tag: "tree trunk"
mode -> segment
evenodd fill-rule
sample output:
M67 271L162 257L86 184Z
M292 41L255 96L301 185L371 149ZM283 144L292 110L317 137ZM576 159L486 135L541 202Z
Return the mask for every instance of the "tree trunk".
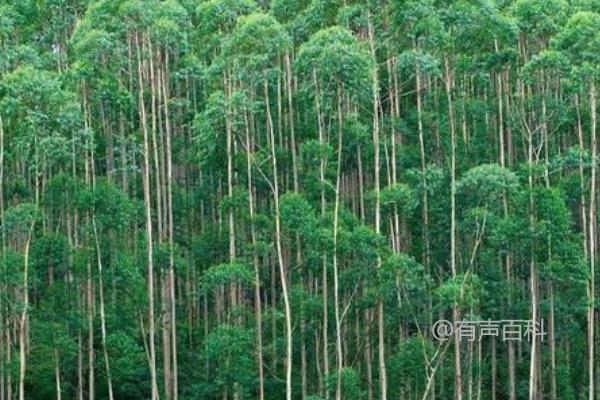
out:
M251 242L253 250L252 261L253 259L254 281L254 297L256 333L257 359L259 392L259 400L264 400L264 379L263 356L262 318L262 311L260 286L259 262L255 247L256 243L256 234L254 224L254 203L251 161L252 163L252 145L250 139L250 132L247 114L245 114L246 149L247 171L248 193L248 206L250 222L250 228Z
M590 83L589 96L590 101L591 129L591 141L592 161L590 182L589 223L589 258L590 264L588 288L588 293L589 297L588 304L588 380L588 396L589 400L595 400L594 383L595 377L594 373L595 353L594 349L595 345L594 332L595 327L594 323L595 313L595 271L596 235L596 219L595 215L596 197L596 159L597 155L596 132L596 90L595 83L592 79Z
M338 101L338 116L339 132L338 130L337 167L335 194L333 233L333 263L334 285L334 308L336 327L336 365L337 369L336 374L336 400L342 400L341 385L343 363L342 354L342 345L339 292L337 245L338 229L338 216L340 204L340 189L341 171L342 153L343 137L341 101L342 97L340 84L338 83L337 99Z
M445 71L446 77L445 81L448 106L448 115L451 137L451 166L450 170L451 180L451 230L450 234L451 240L451 271L453 279L457 277L456 254L456 189L455 185L456 177L456 134L451 89L452 91L452 77L449 64L449 60L445 58ZM453 335L454 343L455 379L455 400L462 400L463 393L461 360L460 335ZM459 304L454 303L452 312L454 324L458 322L460 318Z
M286 345L286 361L285 365L286 369L286 400L292 400L292 322L291 311L288 293L287 274L284 264L283 253L281 239L281 233L279 207L279 195L278 176L277 161L275 149L275 141L273 123L270 109L268 85L267 80L264 80L264 87L265 101L267 113L267 120L271 151L271 156L273 176L272 184L275 218L275 242L281 282L284 306Z
M147 269L148 310L149 362L151 381L151 400L158 400L159 396L156 373L155 327L154 308L154 276L153 267L154 263L153 256L152 223L151 208L150 185L150 160L148 134L143 92L142 67L140 56L139 35L136 35L138 70L138 82L139 86L138 99L138 103L140 118L140 123L143 136L143 164L142 181L144 198L145 214L146 242Z
M28 284L29 260L29 251L36 219L34 215L27 234L24 251L23 287L23 311L21 312L19 328L19 400L25 400L25 384L26 362L26 337L27 321L29 302L29 288Z
M165 51L165 71L161 74L162 80L162 92L165 123L166 142L166 163L167 205L167 229L169 252L169 264L167 274L168 288L169 310L170 324L172 368L171 385L172 392L171 399L178 400L178 372L177 349L176 305L175 290L174 255L174 230L172 193L173 177L171 135L170 115L168 105L169 98L168 87L168 76L169 53Z
M92 221L94 233L97 258L98 275L99 285L100 310L101 330L101 335L102 347L105 364L105 369L107 376L107 383L109 400L113 400L113 390L111 373L106 342L106 327L105 308L103 284L103 271L99 236L96 222L94 216L92 216Z
M61 383L60 372L59 361L58 350L55 346L54 352L55 360L55 373L56 395L56 399L58 400L62 400L62 394Z
M372 132L374 151L374 179L375 211L375 230L377 234L381 234L380 190L380 169L379 146L379 83L377 61L375 51L375 38L370 13L368 19L368 26L369 44L371 56L374 63L372 73L372 78L373 120L373 128ZM380 400L387 400L387 376L385 354L385 338L384 315L384 309L383 300L379 298L378 305L378 348L379 368ZM381 259L378 255L377 262L377 268L381 267Z

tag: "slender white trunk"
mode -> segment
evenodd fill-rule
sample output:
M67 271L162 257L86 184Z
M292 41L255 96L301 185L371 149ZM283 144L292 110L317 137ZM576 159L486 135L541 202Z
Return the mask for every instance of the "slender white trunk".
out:
M595 395L594 386L595 377L594 370L595 356L594 345L594 333L595 327L594 320L595 314L594 310L595 294L595 279L596 225L595 221L596 185L596 159L597 155L596 132L596 91L595 82L591 81L590 92L591 138L592 161L591 172L589 214L589 228L588 232L589 236L589 255L590 265L588 291L589 295L588 318L588 358L589 400L594 400Z
M106 342L107 333L106 332L106 325L105 308L103 284L103 270L100 245L100 239L99 239L97 226L94 215L92 217L93 229L94 233L97 256L98 277L99 283L100 310L101 330L101 334L102 348L105 365L105 368L107 376L107 381L109 400L113 400L113 389L111 373Z
M19 327L19 400L25 400L25 384L26 362L26 340L27 316L29 304L28 285L29 250L35 224L35 215L30 225L27 236L24 251L23 289L23 309L21 313Z
M445 59L446 87L446 91L448 106L448 115L451 137L451 166L450 170L451 176L451 230L450 234L451 238L451 271L453 279L457 277L456 254L456 190L455 186L456 174L456 134L451 89L452 91L452 78L448 58ZM455 384L455 399L462 400L463 395L462 390L462 373L461 358L460 335L456 334L454 338ZM456 324L460 317L459 304L453 304L453 320Z
M267 113L268 130L271 150L271 156L273 175L272 185L275 214L275 240L279 270L282 288L282 295L284 303L285 316L286 352L286 400L292 400L292 331L291 310L288 292L287 273L284 266L283 253L281 241L281 229L279 207L279 197L278 174L273 123L270 108L268 90L268 84L265 79L264 84L265 101Z
M149 359L149 364L151 379L151 400L158 400L159 396L156 372L155 328L154 305L153 241L152 236L152 224L149 169L150 171L150 161L148 131L146 121L146 115L143 92L142 64L140 54L140 49L139 38L136 34L138 70L138 103L141 129L143 134L143 167L142 178L145 212L146 246L147 265L148 313Z

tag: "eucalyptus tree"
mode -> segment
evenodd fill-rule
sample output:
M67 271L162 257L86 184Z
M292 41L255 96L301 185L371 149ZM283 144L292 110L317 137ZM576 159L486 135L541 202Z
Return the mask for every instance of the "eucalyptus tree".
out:
M155 326L154 265L154 253L151 194L150 169L150 163L151 159L147 115L144 92L145 87L143 73L148 74L149 65L146 51L150 45L147 31L152 11L147 9L144 3L133 1L129 1L120 5L119 12L125 19L127 40L130 45L135 48L135 59L137 66L137 84L138 93L137 102L139 125L143 140L143 155L142 182L144 198L145 217L147 277L148 297L147 310L149 354L148 358L151 380L151 400L157 400L159 396L156 365ZM155 159L155 167L158 160ZM135 61L131 60L131 65Z
M210 90L216 90L208 96L208 100L218 101L219 111L215 112L217 103L207 102L212 107L206 107L204 114L207 118L197 117L197 121L203 124L213 124L210 131L217 136L220 144L223 130L225 138L224 149L225 148L227 193L228 203L227 209L228 237L228 258L231 263L237 262L238 235L235 218L237 204L234 200L236 187L236 174L234 168L234 161L237 151L236 127L239 123L240 113L234 109L234 102L236 81L232 71L231 62L225 54L225 42L236 26L238 18L257 9L253 1L211 1L199 5L196 11L197 16L200 21L198 33L198 53L201 57L202 62L207 64L207 84ZM235 307L238 301L237 287L229 287L231 305ZM215 175L220 176L218 167ZM204 135L209 132L199 132ZM218 121L218 128L214 125ZM207 149L199 149L203 152Z
M530 1L520 1L515 4L514 11L520 28L519 45L520 55L525 63L537 52L544 49L547 45L549 36L556 33L561 21L564 17L565 3L561 1L544 2ZM532 344L530 359L529 399L537 398L539 369L539 344L536 339ZM531 286L531 301L532 319L537 320L539 316L539 295L536 261L532 253L530 264ZM533 146L535 145L533 135L530 126L534 119L530 116L525 116L525 130L527 137L528 149L528 164L530 169L529 178L529 189L532 196L534 183L533 172ZM542 120L539 124L544 140L546 152L548 148L548 128L546 100L548 86L547 82L542 82L542 91L541 95L542 103ZM530 206L532 210L530 214L530 223L534 225L533 199L530 197ZM527 100L523 94L521 106L525 107ZM523 93L528 91L524 86ZM542 79L545 79L542 71Z
M162 302L163 312L163 358L166 399L178 400L178 363L177 330L175 280L175 251L173 197L174 176L173 171L173 144L174 129L170 108L171 98L171 58L177 60L182 52L187 50L189 45L187 41L189 21L187 11L175 0L162 3L150 29L151 37L157 47L158 61L154 89L157 93L156 105L159 124L162 120L163 127L159 125L161 153L160 157L163 165L162 199L166 210L164 234L167 238L168 254L168 265L163 274Z
M234 28L238 17L253 10L253 2L233 2L227 5L223 2L215 1L201 5L198 10L198 16L207 22L205 27L212 30L203 30L199 33L210 43L214 40L214 49L209 46L201 51L212 51L211 58L222 54L222 43L226 37ZM216 57L211 66L214 74L222 74L222 89L224 93L224 124L226 139L227 179L227 196L233 199L234 183L233 161L235 156L235 147L233 120L232 99L234 87L228 60L226 56ZM236 233L233 207L228 207L227 213L228 217L229 261L233 263L236 259ZM230 287L230 295L232 306L236 305L237 299L236 288Z
M374 67L368 54L357 42L350 32L342 28L334 27L315 33L300 49L297 62L299 71L303 75L307 85L312 87L312 96L315 102L320 145L324 145L324 140L334 135L327 127L337 123L337 155L335 184L331 184L334 194L332 257L332 263L334 282L334 297L336 364L337 377L336 384L336 400L341 398L342 371L343 367L341 328L341 316L339 294L338 235L338 220L341 194L340 189L342 160L343 158L344 98L348 99L345 108L352 108L352 104L359 104L360 97L368 87L370 72ZM321 157L320 166L320 177L322 210L325 206L325 190L327 182L325 176L325 160ZM324 322L326 325L327 262L324 255L323 268ZM327 328L325 324L323 330L325 349L327 341ZM327 374L328 365L324 365ZM385 383L384 374L381 378Z
M97 87L101 87L111 80L111 73L110 62L123 49L118 46L117 36L111 30L111 23L106 11L99 7L98 9L89 13L78 26L72 40L76 56L76 65L73 69L81 80L80 84L83 103L85 130L87 134L84 145L87 151L85 157L85 180L92 191L95 184L95 178L90 177L89 160L94 158L96 144L92 133L93 129L90 121L92 120L90 103L95 100L89 93ZM111 400L113 397L113 389L106 340L106 324L104 295L104 285L102 273L102 258L95 213L93 209L82 212L87 218L91 218L96 254L99 282L100 312L104 365L107 377L108 395ZM93 314L92 310L93 288L93 281L91 265L88 269L87 287L88 293L88 356L89 375L88 380L90 399L95 395L94 383L93 352ZM72 178L76 180L78 171L76 155L73 150L72 161ZM94 62L99 57L104 61L99 65ZM97 23L96 30L88 26ZM110 177L110 166L107 168ZM78 220L76 215L73 220ZM75 225L75 230L79 229Z
M264 176L271 190L273 198L275 231L274 235L275 245L284 305L286 345L286 360L285 364L286 372L286 400L292 400L292 353L292 318L288 291L290 286L290 275L286 268L283 253L279 203L280 189L274 122L271 110L271 104L269 82L273 74L279 73L277 60L283 56L291 44L289 37L280 24L270 15L259 13L254 13L240 18L237 25L224 45L225 53L235 57L237 72L249 78L254 85L262 85L265 117L265 127L270 150L271 166L271 177Z
M589 100L590 120L590 143L592 163L590 174L590 196L588 221L589 225L588 232L589 244L588 248L589 266L588 299L589 303L588 310L588 399L595 399L594 382L597 376L594 372L595 362L594 333L595 297L596 241L597 234L596 227L596 171L597 143L596 135L597 125L597 100L596 85L599 77L598 58L594 50L600 43L600 35L598 30L600 26L600 15L592 12L579 12L571 17L562 31L556 35L554 45L565 52L570 62L574 74L580 76L585 83Z
M29 303L29 266L30 248L36 222L37 218L37 205L32 203L23 203L13 208L8 209L5 218L5 223L15 237L20 238L23 254L22 259L23 265L21 295L20 301L22 306L18 318L19 346L19 373L18 396L19 400L24 400L25 396L26 352L26 339Z
M15 159L20 161L20 172L27 181L27 186L32 185L33 189L28 195L31 206L15 206L15 221L17 232L15 238L21 238L24 254L23 284L20 297L23 304L19 319L18 329L19 333L19 399L25 399L26 348L26 334L28 327L29 290L28 277L29 251L41 198L48 170L61 167L68 143L65 133L70 129L77 130L79 126L79 116L73 94L63 89L57 76L49 72L27 67L22 67L4 77L2 84L3 94L0 102L1 112L4 116L2 129L9 133L8 139L15 150ZM24 162L29 159L33 159L30 164ZM10 225L5 218L6 227Z

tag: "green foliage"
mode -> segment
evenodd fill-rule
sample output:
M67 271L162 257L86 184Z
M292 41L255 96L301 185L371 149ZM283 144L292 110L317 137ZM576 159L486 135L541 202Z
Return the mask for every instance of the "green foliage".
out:
M21 203L6 210L4 216L4 230L11 235L17 236L27 235L31 229L32 225L39 216L39 209L35 204L29 203Z
M598 55L596 50L600 44L600 15L592 12L579 12L569 18L564 28L557 34L552 43L554 47L564 52L571 61L572 65L576 67L580 74L591 76L598 78Z
M216 50L220 45L219 40L221 35L225 32L229 32L235 27L238 17L249 14L257 10L257 5L251 0L212 0L201 3L197 8L196 13L198 20L197 26L199 42L204 43L200 50L208 56L212 56L212 52Z
M443 40L444 33L443 26L435 7L434 1L430 0L422 1L414 1L410 0L404 4L396 3L390 3L392 19L396 35L405 35L414 40L417 40L428 46L436 44Z
M220 286L228 284L235 284L250 285L253 281L253 275L248 265L237 262L231 262L210 267L203 273L201 286L203 291L206 292L210 291Z
M393 386L399 391L416 386L422 386L424 383L423 374L422 372L426 365L425 355L430 359L435 350L433 344L429 341L422 341L418 338L414 337L404 341L399 345L390 359L390 379L394 379L397 384Z
M339 85L343 85L344 91L354 97L362 96L368 92L372 66L372 62L366 49L362 47L348 30L337 26L322 30L311 36L309 40L300 47L296 62L296 68L303 77L306 84L314 90L312 77L316 76L320 92L316 94L325 98L332 97L339 89Z
M513 12L518 22L519 27L522 32L544 39L556 33L564 23L566 17L568 6L567 2L563 0L518 0L513 7Z
M407 296L422 296L427 288L428 278L425 274L423 266L416 261L413 257L403 253L389 255L388 256L377 271L377 278L380 292L384 296L391 298L398 296L404 298Z
M37 344L33 350L31 356L32 365L36 366L30 373L28 382L31 387L31 395L36 397L43 398L53 397L55 395L54 380L55 367L57 363L65 373L76 373L76 366L77 345L66 329L64 325L54 321L45 321L42 319L39 325L35 326L32 335Z
M415 67L421 72L431 75L437 76L441 75L440 64L439 60L432 55L421 51L415 51L411 50L402 53L399 58L399 66L405 71L414 71Z
M407 184L396 184L385 187L381 192L380 199L382 207L396 207L404 213L408 213L416 207L417 201L414 191Z
M69 248L66 238L60 234L50 234L38 238L32 243L31 254L32 263L41 273L45 269L51 269L56 273L63 275L64 271L59 271L66 265Z
M28 168L40 170L45 163L51 166L65 162L69 147L67 134L80 128L79 106L73 93L62 89L62 85L56 74L49 71L41 70L27 66L22 66L8 74L0 82L0 112L4 117L5 129L10 129L15 135L15 146L19 151L21 157L32 158Z
M305 236L310 234L317 227L317 221L312 208L306 199L299 194L291 193L283 195L280 201L280 211L282 223L293 232L299 232Z
M277 20L268 14L256 13L239 18L236 26L223 45L223 56L235 63L242 77L246 79L260 79L266 72L265 70L273 67L276 59L289 49L291 45L289 37Z
M360 264L360 268L366 271L369 271L365 267L370 264L373 264L377 257L383 252L384 246L384 238L376 233L372 228L364 225L357 225L349 233L348 242L349 252L352 256L354 261Z
M189 17L185 8L176 0L166 0L157 5L155 10L156 14L153 19L151 28L151 37L158 43L170 49L181 47L185 48L187 45L187 32L190 26Z
M451 2L447 11L442 12L442 19L447 29L454 37L454 42L452 37L447 38L448 45L452 46L449 50L455 49L466 55L465 61L474 64L486 58L495 58L497 62L511 53L511 47L517 38L518 27L513 17L502 12L501 5L494 1L488 0L481 0L476 2L468 1L461 1ZM495 50L495 45L503 48Z
M568 72L569 66L569 62L563 53L552 50L545 50L531 59L525 66L523 71L523 75L526 81L532 83L534 82L536 72L540 70L554 70L564 75Z
M205 110L200 114L196 115L193 123L194 129L197 134L196 139L198 151L198 158L202 164L216 164L216 160L222 160L222 150L227 147L224 145L225 135L219 134L225 130L223 117L225 114L226 100L221 92L215 92L208 98Z
M482 294L481 282L477 276L472 274L467 273L465 274L461 274L449 279L439 287L436 290L436 294L438 295L442 305L449 307L453 305L458 305L467 309L473 309L479 304Z
M107 337L107 345L111 360L113 372L112 375L116 385L117 393L124 398L133 398L140 396L146 395L147 391L146 387L148 380L147 369L142 365L146 362L143 348L134 338L131 334L131 332L111 332Z
M492 204L503 196L508 195L516 190L518 186L518 182L516 176L513 172L502 167L496 164L484 164L472 168L468 171L457 181L456 186L457 193L464 196L475 204Z
M253 343L251 331L239 327L227 325L220 325L211 332L206 339L204 344L203 357L209 364L214 372L214 379L211 385L205 389L203 395L207 396L227 390L232 391L235 385L240 391L241 398L246 399L251 398L251 391L254 385L255 374L254 359L251 349L253 348Z
M12 6L7 4L3 4L0 8L0 27L1 25L0 33L1 37L6 38L10 35L15 28L16 20L18 16Z
M6 249L2 254L0 258L0 265L1 267L0 276L3 282L7 284L18 285L22 283L21 274L23 261L23 254L19 252L10 249ZM5 303L9 302L9 299L6 297L1 300Z
M341 386L341 392L344 399L353 400L362 399L365 394L364 390L361 389L360 378L359 374L355 369L348 367L342 369L340 374ZM331 374L328 378L328 386L330 392L335 392L335 387L337 379L336 374Z
M94 187L88 190L82 189L76 193L75 198L77 208L83 213L88 212L92 214L96 220L100 228L118 231L123 230L132 220L134 216L134 207L132 203L124 193L114 185L105 180L99 180Z

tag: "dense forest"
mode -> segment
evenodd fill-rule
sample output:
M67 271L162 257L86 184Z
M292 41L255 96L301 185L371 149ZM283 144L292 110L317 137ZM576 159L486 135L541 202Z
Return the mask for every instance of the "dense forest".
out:
M433 400L600 399L600 316L597 309L598 207L600 203L597 132L597 99L600 82L600 0L0 0L0 400L83 399ZM523 320L542 323L546 334L519 341L492 336L470 341L456 334L439 341L431 332L438 320L460 321Z

